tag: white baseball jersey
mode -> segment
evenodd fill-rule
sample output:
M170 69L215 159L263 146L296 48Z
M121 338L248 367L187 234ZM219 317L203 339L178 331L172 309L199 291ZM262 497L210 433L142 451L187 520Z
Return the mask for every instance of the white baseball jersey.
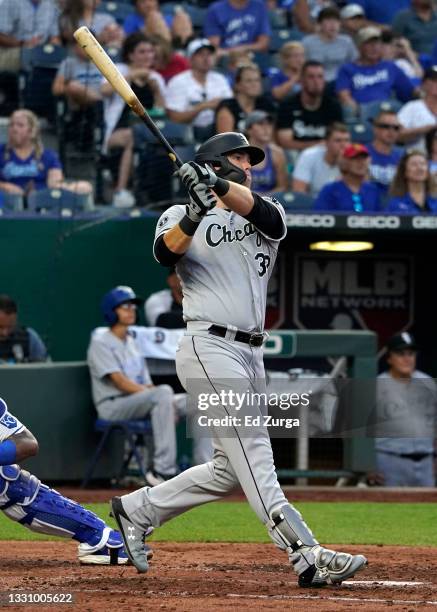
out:
M6 440L12 436L24 430L24 425L15 417L8 411L7 405L5 401L0 398L0 443Z
M186 253L177 263L176 270L181 280L183 291L183 315L185 321L209 321L223 326L232 325L242 330L262 332L264 327L267 287L277 255L279 243L285 236L287 231L283 207L276 200L266 197L264 199L274 204L281 213L283 220L283 233L280 239L273 240L255 228L252 223L232 211L216 207L207 213L201 222ZM164 212L158 221L155 240L179 222L185 213L185 205L175 205Z

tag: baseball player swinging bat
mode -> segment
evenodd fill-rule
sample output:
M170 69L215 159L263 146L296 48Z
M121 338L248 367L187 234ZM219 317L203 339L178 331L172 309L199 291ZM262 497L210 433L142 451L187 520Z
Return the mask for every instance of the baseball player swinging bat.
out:
M170 144L153 121L124 77L117 68L111 59L90 31L86 26L82 26L74 32L74 36L78 44L82 47L89 58L92 61L118 94L123 98L128 105L145 124L159 142L162 144L170 158L179 169L182 165L182 162Z

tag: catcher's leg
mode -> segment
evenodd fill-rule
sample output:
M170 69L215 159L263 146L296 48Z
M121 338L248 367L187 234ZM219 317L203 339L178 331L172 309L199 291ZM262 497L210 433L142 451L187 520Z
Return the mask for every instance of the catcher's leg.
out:
M128 560L120 534L106 525L97 515L45 485L35 476L16 465L0 466L0 508L10 519L18 522L33 531L40 533L74 539L79 542L78 553L80 562L86 564L125 564ZM147 547L150 556L152 551Z

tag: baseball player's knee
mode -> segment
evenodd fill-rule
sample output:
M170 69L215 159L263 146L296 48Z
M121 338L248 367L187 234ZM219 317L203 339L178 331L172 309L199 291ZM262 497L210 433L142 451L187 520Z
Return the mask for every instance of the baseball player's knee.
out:
M171 386L167 384L161 384L163 385L158 385L156 388L157 393L160 398L167 399L172 399L174 394L173 390Z
M159 409L163 409L167 408L169 410L173 410L173 400L174 394L173 390L170 385L165 384L157 386L154 392L154 398L155 408Z
M223 491L231 491L237 487L239 483L238 479L230 464L229 459L224 455L215 453L212 460L213 468L216 479L220 479L221 484Z
M0 496L0 507L4 510L16 504L25 505L31 502L37 494L41 484L38 478L27 471L21 469L17 464L0 466L0 489L2 492Z

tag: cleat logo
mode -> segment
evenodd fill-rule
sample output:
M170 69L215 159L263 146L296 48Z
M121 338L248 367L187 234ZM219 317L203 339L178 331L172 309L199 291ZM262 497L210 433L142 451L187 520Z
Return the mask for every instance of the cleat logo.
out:
M129 533L128 535L128 539L136 540L135 539L135 528L131 526L129 526L128 529Z

